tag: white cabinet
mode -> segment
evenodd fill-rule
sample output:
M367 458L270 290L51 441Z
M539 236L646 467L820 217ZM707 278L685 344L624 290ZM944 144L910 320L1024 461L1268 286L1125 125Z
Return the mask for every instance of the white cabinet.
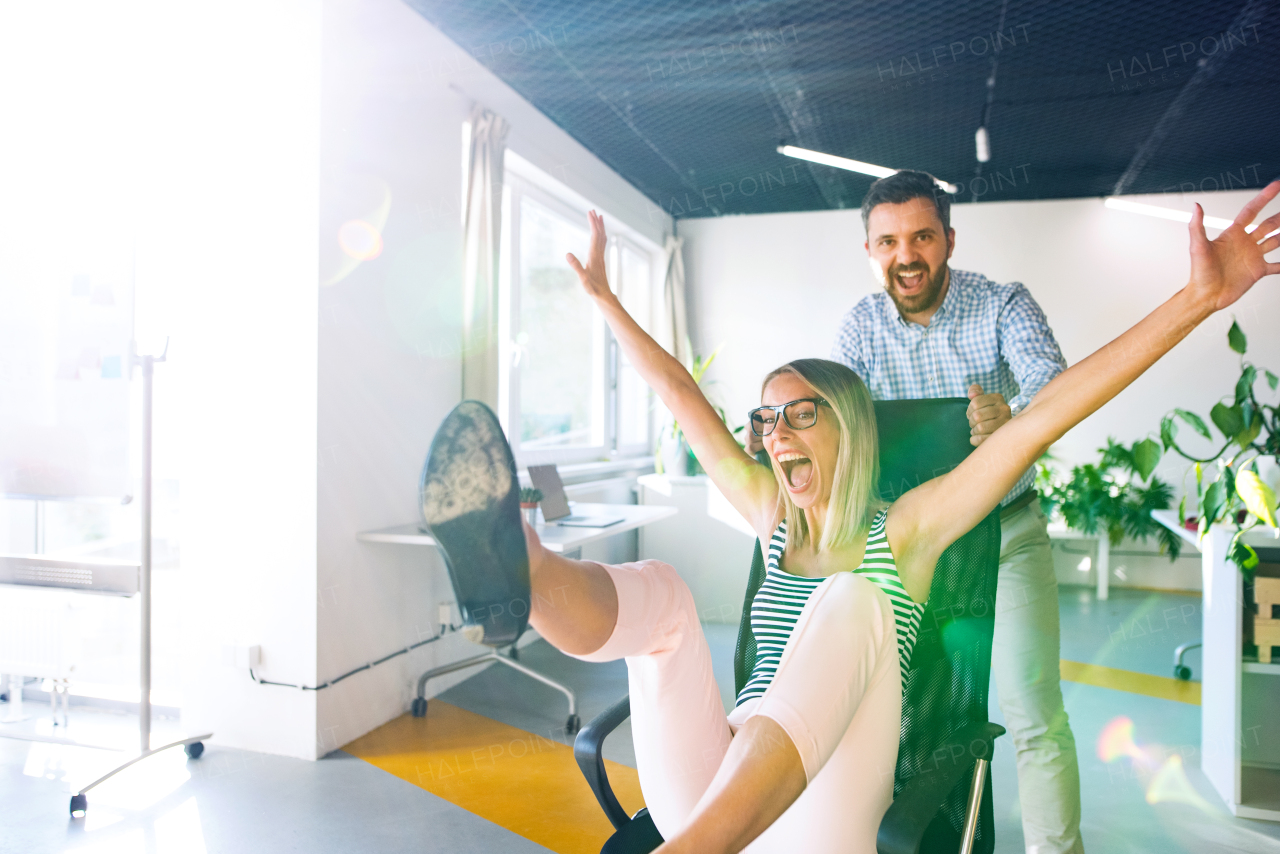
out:
M1213 526L1203 540L1178 525L1175 511L1154 511L1152 515L1201 551L1203 582L1203 619L1201 768L1232 813L1241 817L1280 821L1280 722L1274 712L1280 705L1280 665L1242 661L1244 592L1243 577L1238 568L1226 558L1233 532L1222 526ZM1247 536L1246 542L1257 547L1280 546L1266 528Z

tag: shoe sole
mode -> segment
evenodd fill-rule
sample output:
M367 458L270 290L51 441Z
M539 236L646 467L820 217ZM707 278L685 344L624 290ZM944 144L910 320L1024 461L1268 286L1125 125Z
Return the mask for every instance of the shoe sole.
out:
M420 479L420 503L423 522L441 550L464 621L472 631L484 629L478 642L494 647L515 643L527 626L530 603L529 563L520 516L519 487L514 458L497 419L488 407L476 401L464 401L450 412L435 435Z

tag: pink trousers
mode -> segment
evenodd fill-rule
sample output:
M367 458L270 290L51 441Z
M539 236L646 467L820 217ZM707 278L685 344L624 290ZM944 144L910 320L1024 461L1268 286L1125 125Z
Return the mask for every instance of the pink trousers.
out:
M619 605L618 623L604 647L580 659L599 662L625 658L628 666L633 738L643 796L659 832L669 840L684 826L723 761L734 733L753 715L766 715L785 730L801 755L808 787L783 815L745 850L756 854L802 850L814 854L860 852L874 854L877 828L891 801L900 725L901 691L894 617L888 597L867 579L844 571L828 578L812 593L784 650L776 675L763 696L739 706L726 716L714 677L710 653L689 588L672 567L657 561L604 566L615 584Z

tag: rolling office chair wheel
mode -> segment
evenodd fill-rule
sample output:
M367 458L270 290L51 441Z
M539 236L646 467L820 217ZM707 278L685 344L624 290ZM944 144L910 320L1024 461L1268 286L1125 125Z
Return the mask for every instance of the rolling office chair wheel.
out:
M1189 681L1192 675L1192 671L1190 667L1185 665L1177 665L1174 669L1174 675L1176 679L1184 681Z
M424 698L416 698L412 701L411 708L411 714L415 717L425 717L427 713L427 705L428 701Z
M202 742L197 741L186 745L184 745L184 751L187 757L191 759L197 759L204 753L204 746Z
M87 809L87 797L83 794L74 794L70 800L70 813L72 817L83 817Z
M566 729L569 734L576 734L580 729L581 725L579 716L575 714L571 714L568 718L566 725Z

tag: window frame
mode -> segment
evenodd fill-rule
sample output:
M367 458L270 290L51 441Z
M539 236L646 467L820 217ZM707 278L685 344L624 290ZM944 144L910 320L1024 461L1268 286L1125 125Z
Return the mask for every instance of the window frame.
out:
M591 311L597 334L602 335L601 361L593 371L593 380L601 383L600 411L603 445L522 450L520 439L522 358L516 341L520 319L520 284L516 279L520 272L521 204L526 197L571 223L586 223L588 209L601 210L508 149L505 156L502 207L502 229L499 270L499 420L510 439L518 467L546 464L568 465L652 455L654 446L654 394L646 388L644 442L620 445L618 425L621 401L619 385L623 364L617 343L597 309ZM630 286L619 281L623 248L648 259L649 281L645 283L649 317L656 320L663 272L664 253L659 246L604 212L610 233L606 254L606 266L613 289Z

